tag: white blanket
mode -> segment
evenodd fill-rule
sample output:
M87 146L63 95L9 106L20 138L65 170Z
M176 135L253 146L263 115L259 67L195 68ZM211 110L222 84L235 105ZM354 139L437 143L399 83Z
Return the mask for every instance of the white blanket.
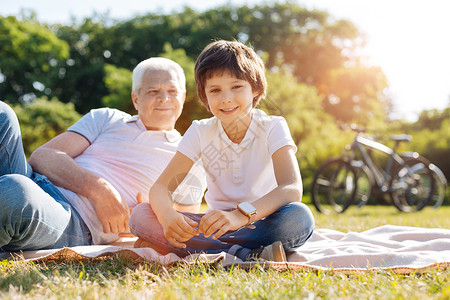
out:
M368 270L390 270L400 273L406 273L429 270L431 268L442 268L450 266L450 229L426 228L386 225L362 232L351 232L345 233L329 229L316 229L310 239L301 247L297 251L288 253L288 263L273 263L267 264L277 268L306 269L348 272ZM87 259L107 256L113 254L156 261L162 264L169 264L179 261L195 262L199 260L209 262L219 262L225 267L237 263L244 267L251 267L255 263L246 263L231 255L224 253L216 255L193 255L183 259L174 254L162 255L150 248L132 248L134 239L126 239L113 245L86 246L58 249L22 252L19 257L29 260L62 259ZM9 253L0 254L5 258Z

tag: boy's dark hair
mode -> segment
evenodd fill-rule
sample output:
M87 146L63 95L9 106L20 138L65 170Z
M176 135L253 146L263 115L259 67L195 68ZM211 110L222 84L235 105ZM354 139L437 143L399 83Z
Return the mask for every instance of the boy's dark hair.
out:
M263 62L253 49L237 41L228 41L221 40L209 43L197 58L195 66L195 78L197 93L203 105L210 111L205 91L206 80L218 74L229 72L237 78L249 82L253 92L257 93L253 100L253 108L257 105L265 94L267 86Z

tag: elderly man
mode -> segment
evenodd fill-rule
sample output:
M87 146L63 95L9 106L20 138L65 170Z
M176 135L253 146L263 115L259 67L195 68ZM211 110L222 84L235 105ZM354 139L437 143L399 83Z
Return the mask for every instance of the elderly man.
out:
M0 101L0 246L2 251L34 250L93 244L103 244L113 242L129 231L128 222L131 208L141 202L145 202L149 189L175 153L181 136L173 127L181 113L186 93L184 72L178 64L166 58L150 58L137 65L133 72L133 84L131 97L138 114L134 116L109 108L95 109L81 118L77 123L33 152L27 164L24 154L17 117L8 105ZM204 170L197 165L173 196L177 209L186 211L198 209L205 186Z

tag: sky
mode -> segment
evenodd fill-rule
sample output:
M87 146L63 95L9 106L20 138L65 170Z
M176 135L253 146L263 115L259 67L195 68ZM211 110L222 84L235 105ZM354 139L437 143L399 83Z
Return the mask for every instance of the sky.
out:
M363 54L368 57L370 64L382 67L388 81L390 94L394 104L394 112L391 117L396 119L401 118L414 122L422 110L437 109L442 110L450 105L450 1L444 0L290 0L308 9L317 9L326 11L335 19L346 19L352 21L366 38L367 44ZM110 17L117 19L126 19L152 12L168 13L181 10L186 5L196 10L201 11L223 5L231 4L239 6L245 4L251 5L272 2L261 0L130 0L78 0L74 1L54 0L0 0L0 16L18 15L22 8L33 9L37 14L38 21L50 23L70 23L71 17L75 17L79 20L95 13L108 13Z

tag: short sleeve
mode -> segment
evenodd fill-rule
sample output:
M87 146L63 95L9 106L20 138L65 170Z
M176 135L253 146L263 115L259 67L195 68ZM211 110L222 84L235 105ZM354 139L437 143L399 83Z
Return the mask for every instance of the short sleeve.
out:
M201 148L200 139L200 130L199 126L198 121L194 121L185 133L179 145L177 150L189 158L194 162L200 159Z
M92 144L101 133L107 120L111 117L111 113L106 109L93 109L88 113L84 115L81 119L74 124L68 128L68 131L75 132L83 136Z
M276 121L274 125L271 129L268 136L268 145L269 151L271 156L278 150L283 147L288 145L293 147L295 152L297 151L296 145L292 138L288 125L286 121L283 117L277 117Z

